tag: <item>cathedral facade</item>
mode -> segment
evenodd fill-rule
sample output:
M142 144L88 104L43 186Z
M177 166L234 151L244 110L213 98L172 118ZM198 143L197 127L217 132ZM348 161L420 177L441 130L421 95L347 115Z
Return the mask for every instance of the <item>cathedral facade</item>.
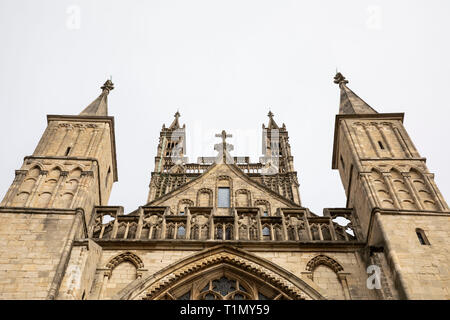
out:
M379 113L349 89L343 74L337 73L333 81L340 87L340 104L335 123L332 169L338 170L347 196L346 208L325 208L322 215L317 215L302 205L286 124L279 126L270 111L268 124L262 126L262 156L253 164L248 157L234 157L225 129L217 136L216 157L199 157L196 163L189 163L186 158L185 125L181 126L178 111L170 125L161 128L147 202L127 215L121 206L108 206L108 199L114 182L118 181L113 117L108 115L107 96L114 87L109 79L102 87L102 93L78 115L47 115L48 125L32 155L26 157L0 205L0 299L54 299L95 300L99 299L146 300L303 300L330 299L352 300L369 299L450 299L449 246L450 210L425 163L403 126L404 113Z

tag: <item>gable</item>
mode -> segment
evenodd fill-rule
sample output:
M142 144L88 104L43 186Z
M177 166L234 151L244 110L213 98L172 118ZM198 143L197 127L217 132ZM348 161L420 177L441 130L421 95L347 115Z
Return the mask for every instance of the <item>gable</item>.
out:
M215 164L200 176L177 189L170 192L163 196L148 203L148 205L157 206L169 206L174 214L178 214L181 203L191 201L196 206L201 206L218 207L218 188L222 187L229 188L230 192L230 207L237 207L246 204L245 206L257 206L262 203L267 203L269 214L274 214L275 209L281 207L300 207L290 200L285 198L262 185L250 179L238 168L234 165L224 164Z

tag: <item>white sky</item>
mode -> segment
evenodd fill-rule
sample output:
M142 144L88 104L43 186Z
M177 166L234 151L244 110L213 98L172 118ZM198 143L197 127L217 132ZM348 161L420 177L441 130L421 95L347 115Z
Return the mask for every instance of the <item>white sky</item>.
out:
M193 163L198 156L215 155L213 144L219 141L214 135L224 129L233 134L234 156L248 155L256 162L261 152L261 124L266 122L269 106L278 124L285 123L289 131L291 147L299 179L302 204L320 215L324 207L344 207L346 198L337 171L330 169L335 115L338 111L339 90L332 80L337 68L348 78L350 88L379 112L405 112L405 125L421 155L428 158L427 164L445 198L450 202L449 129L450 108L448 93L450 86L450 1L285 1L281 0L263 1L167 1L34 1L0 0L0 105L1 111L0 142L0 197L4 196L25 156L32 153L46 126L46 114L77 114L101 93L99 88L111 73L116 88L109 95L109 114L115 116L119 182L114 185L109 205L123 205L128 212L145 203L160 130L163 123L169 125L178 107L181 114L181 123L186 123L188 156Z

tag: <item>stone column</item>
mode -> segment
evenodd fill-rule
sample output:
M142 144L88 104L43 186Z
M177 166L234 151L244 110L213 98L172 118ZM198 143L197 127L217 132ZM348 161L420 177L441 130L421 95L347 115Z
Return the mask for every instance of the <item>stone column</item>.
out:
M66 171L61 171L60 177L59 178L57 184L54 189L53 192L52 196L48 204L49 209L50 208L53 207L55 200L60 191L60 187L65 181L68 175L68 172Z
M209 220L209 239L214 240L215 238L215 227L213 219L213 217L214 216L210 215ZM224 231L226 230L223 230L222 235L224 235Z
M411 177L410 175L406 173L402 173L402 174L407 186L410 191L413 198L416 203L419 210L424 210L424 207L419 196L417 191L414 187L411 181Z
M87 148L84 153L85 156L89 156L91 152L93 145L93 144L95 140L99 130L95 127L92 134Z
M69 208L72 208L76 203L76 207L82 207L82 202L86 200L86 196L88 195L87 188L88 183L89 181L89 177L93 177L94 175L95 174L91 171L84 171L81 173L81 177L78 185L77 190L76 190Z
M118 227L119 226L118 219L118 215L116 215L115 218L113 225L112 234L110 239L115 239L117 237Z
M320 240L323 240L322 228L322 224L321 223L317 223L316 225L318 229L319 237Z
M136 239L140 239L141 237L142 230L143 226L143 221L144 213L142 207L140 206L138 210L139 217L138 224L136 232ZM151 235L149 229L149 236Z
M283 236L285 241L288 240L289 240L287 230L286 221L285 216L283 212L281 212L282 224L282 228Z
M349 273L338 272L337 275L338 278L341 283L344 294L346 300L351 300L350 290L349 289L347 279L347 275L349 275Z
M360 173L361 178L362 176L362 181L365 186L364 190L365 189L366 190L369 201L372 208L376 207L380 207L379 200L378 202L378 197L376 196L376 192L373 190L371 181L370 177L370 173Z
M78 128L76 136L75 141L72 148L72 154L74 155L76 154L76 150L79 146L79 141L81 136L82 136L86 129L83 124L75 124L74 126Z
M262 229L262 225L261 220L259 212L256 217L257 231L257 236L259 240L263 240ZM250 228L250 225L249 226Z
M190 239L191 233L192 216L190 213L190 212L189 208L186 208L186 226L185 239ZM201 230L199 227L199 239L201 236ZM177 230L175 230L175 233L177 233Z
M70 139L71 134L73 130L73 126L70 124L68 124L64 126L66 129L65 133L58 147L55 155L57 156L60 155L64 155L65 150L64 149L67 145L66 141Z
M44 170L42 171L40 171L40 173L39 177L36 182L33 189L30 194L30 195L27 200L25 206L32 206L35 196L41 185L43 178L44 180L48 173L48 171Z
M237 213L236 209L233 209L234 217L234 240L239 240L239 217Z
M104 133L106 130L106 128L104 127L98 130L101 130L101 134L99 136L97 133L96 138L97 138L90 151L88 154L88 157L95 157L96 154L99 147L99 142L102 141L104 134Z
M398 209L402 209L402 207L394 186L392 181L392 177L390 173L385 173L387 174L382 174L383 177L386 185L387 185L389 193L391 194L393 200L395 205Z
M407 158L409 158L413 157L413 155L402 136L397 127L396 127L391 124L392 129L401 146L404 151Z
M126 227L125 232L123 238L123 239L127 239L127 237L128 235L130 222L126 222Z
M167 230L166 223L166 217L164 213L162 217L161 230L161 239L166 239L166 228Z
M367 124L363 123L362 125L367 136L370 142L372 147L374 150L377 157L380 158L380 154L372 136L370 133L370 129L369 131L368 126L373 126L373 123Z
M383 122L380 127L380 125L377 125L377 127L379 131L385 142L386 146L389 151L391 155L391 157L395 157L395 155L390 144L390 142L385 133L383 129L385 125Z
M306 213L304 213L304 221L307 234L309 238L309 240L313 240L313 239L310 227L309 222L306 216ZM297 235L298 233L298 227L297 229Z
M104 298L104 292L106 288L108 281L111 276L112 272L112 270L108 268L104 268L106 269L98 269L105 272L103 272L103 277L101 285L98 296L99 301L100 300Z
M18 190L27 174L27 170L16 170L15 173L15 177L12 186L8 192L5 196L4 200L2 201L2 205L9 206L10 206L14 199L17 194Z
M334 221L333 223L331 216L329 222L329 227L330 233L332 240L338 240L335 230L334 225L335 227ZM345 230L344 233L346 233Z

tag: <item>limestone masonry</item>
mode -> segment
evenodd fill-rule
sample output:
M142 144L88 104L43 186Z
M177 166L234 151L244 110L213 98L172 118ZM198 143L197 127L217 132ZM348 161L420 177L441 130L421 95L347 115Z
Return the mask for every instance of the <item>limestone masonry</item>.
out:
M121 206L107 206L113 182L118 181L114 126L114 118L108 115L107 96L114 87L109 79L102 87L102 94L78 115L47 115L48 125L32 155L26 157L0 205L0 299L170 299L175 300L230 299L450 299L449 246L450 210L425 163L403 126L403 113L378 113L346 86L348 82L340 72L333 79L340 89L340 107L335 122L332 168L338 170L347 196L346 208L325 208L320 216L302 206L286 125L279 126L270 111L268 125L263 125L262 155L257 163L251 163L248 157L234 157L225 131L217 135L216 157L200 157L196 163L188 163L186 156L185 125L180 125L178 111L170 126L161 128L147 202L126 215Z

